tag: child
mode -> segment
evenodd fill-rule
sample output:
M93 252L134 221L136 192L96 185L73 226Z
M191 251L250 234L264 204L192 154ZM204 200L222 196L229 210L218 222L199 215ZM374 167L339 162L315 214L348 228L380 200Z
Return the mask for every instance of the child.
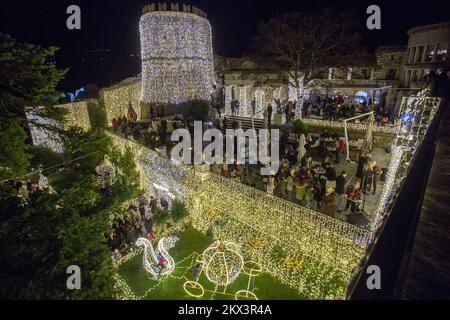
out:
M162 271L167 268L168 263L166 259L161 255L158 255L157 257L158 261L159 275L160 276Z

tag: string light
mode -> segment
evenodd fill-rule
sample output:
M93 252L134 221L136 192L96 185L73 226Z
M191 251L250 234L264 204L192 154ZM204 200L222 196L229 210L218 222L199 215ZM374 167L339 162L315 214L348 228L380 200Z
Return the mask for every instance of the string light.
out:
M200 179L193 168L173 164L169 159L163 158L156 153L136 144L141 171L146 172L143 187L152 189L153 183L164 185L186 203L194 227L205 233L212 229L215 238L240 243L244 258L261 264L265 271L309 298L318 299L331 299L344 298L347 285L366 253L367 246L373 239L374 231L364 230L347 223L297 205L227 178L211 173L206 180ZM379 227L379 222L388 214L406 176L410 165L410 159L421 143L435 114L440 103L440 99L421 96L405 100L404 119L396 132L396 137L392 149L392 155L385 184L375 212L375 225ZM116 145L130 144L124 139L113 135Z
M215 238L240 243L246 260L253 260L263 265L265 271L307 296L313 298L343 298L346 286L354 269L364 255L366 246L370 236L370 232L273 196L240 183L211 173L207 180L202 181L193 168L175 165L171 161L140 145L117 136L111 135L115 143L120 149L128 146L136 149L135 158L144 180L141 186L151 193L155 192L153 183L167 187L178 198L183 199L188 209L191 213L190 217L195 228L205 233L213 226ZM301 271L297 271L277 260L274 252L276 247L281 247L289 255L299 257L303 262ZM266 239L266 246L255 245L255 239Z
M146 13L141 17L140 24L142 71L142 80L141 101L148 103L178 104L190 100L210 100L214 81L214 76L211 27L207 19L191 13L167 11L156 11Z
M157 264L159 263L157 254L156 254L150 241L145 238L139 238L136 242L137 247L144 246L143 263L144 269L152 275L156 281L160 276L164 276L172 273L175 269L175 261L168 252L169 249L173 248L178 240L178 237L170 237L166 238L164 237L159 240L158 245L158 252L161 256L165 258L167 262L167 266L160 273L155 269Z
M239 275L244 265L244 261L238 247L235 243L226 241L216 241L203 251L203 262L205 265L205 273L208 280L217 285L222 286L227 286L234 282L234 281Z
M141 116L140 102L141 80L139 79L131 79L125 81L122 83L107 89L101 90L101 96L104 102L106 111L107 123L110 124L114 118L116 119L123 116L127 115L130 104L136 113L138 118L142 117Z
M403 97L401 108L402 112L400 125L397 129L396 138L393 143L391 160L388 168L386 180L383 190L375 211L375 219L373 229L379 227L384 217L388 216L389 211L396 199L402 185L408 173L411 163L411 159L420 146L427 131L436 113L441 102L441 98L430 97L426 97L430 90L426 89L417 94L417 96Z
M62 127L60 123L56 120L42 117L33 109L26 112L26 117L29 123L30 132L32 139L33 145L38 146L42 146L49 149L54 152L62 154L64 151L64 146L60 136L58 134L51 131L41 126L52 126L61 129Z
M91 128L87 102L83 101L84 102L79 102L61 105L55 105L55 109L63 109L65 112L63 123L50 118L45 118L39 115L37 111L44 108L44 107L31 108L25 112L26 117L29 123L30 132L32 137L33 145L45 147L57 153L64 153L64 147L60 135L49 129L44 128L43 126L54 127L60 129L66 129L74 127L78 127L87 132Z

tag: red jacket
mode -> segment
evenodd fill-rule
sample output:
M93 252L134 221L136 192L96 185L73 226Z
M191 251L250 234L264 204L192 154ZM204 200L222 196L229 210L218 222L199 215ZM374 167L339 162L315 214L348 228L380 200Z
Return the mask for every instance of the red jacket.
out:
M340 140L338 145L336 149L337 152L341 153L345 152L344 151L345 144L343 140Z
M347 199L354 202L358 202L362 201L363 193L362 195L362 190L361 188L357 189L355 189L353 185L352 185L348 187L345 193L347 195Z

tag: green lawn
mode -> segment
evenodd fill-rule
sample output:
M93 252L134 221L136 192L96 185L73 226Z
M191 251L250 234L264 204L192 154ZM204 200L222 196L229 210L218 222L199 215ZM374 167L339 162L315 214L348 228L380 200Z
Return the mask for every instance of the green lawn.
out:
M205 294L200 298L196 298L189 295L183 290L183 284L188 280L193 280L193 272L189 270L195 261L196 252L201 253L215 240L206 236L192 228L188 228L186 231L178 236L180 238L176 245L170 252L176 263L176 269L171 275L162 279L159 283L148 276L142 265L142 253L136 256L121 265L118 269L118 274L128 285L134 292L138 296L144 299L157 300L210 299L214 289L214 285L207 280L203 272L198 282L205 288ZM251 288L254 287L253 291L260 300L279 299L291 300L304 298L294 290L268 274L262 273L254 278ZM248 277L243 271L240 275L227 289L226 294L218 293L223 291L223 287L218 289L218 292L214 294L214 298L223 300L234 299L234 295L237 291L247 289Z

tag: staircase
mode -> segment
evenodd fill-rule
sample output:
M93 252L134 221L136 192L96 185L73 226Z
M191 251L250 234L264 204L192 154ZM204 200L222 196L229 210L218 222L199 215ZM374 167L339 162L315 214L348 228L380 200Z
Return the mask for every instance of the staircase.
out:
M252 118L250 117L237 116L231 115L233 116L226 116L225 118L224 125L225 129L233 129L233 124L238 120L241 124L241 128L245 131L252 128ZM259 118L255 118L254 121L254 125L256 130L265 128L264 127L264 120Z

